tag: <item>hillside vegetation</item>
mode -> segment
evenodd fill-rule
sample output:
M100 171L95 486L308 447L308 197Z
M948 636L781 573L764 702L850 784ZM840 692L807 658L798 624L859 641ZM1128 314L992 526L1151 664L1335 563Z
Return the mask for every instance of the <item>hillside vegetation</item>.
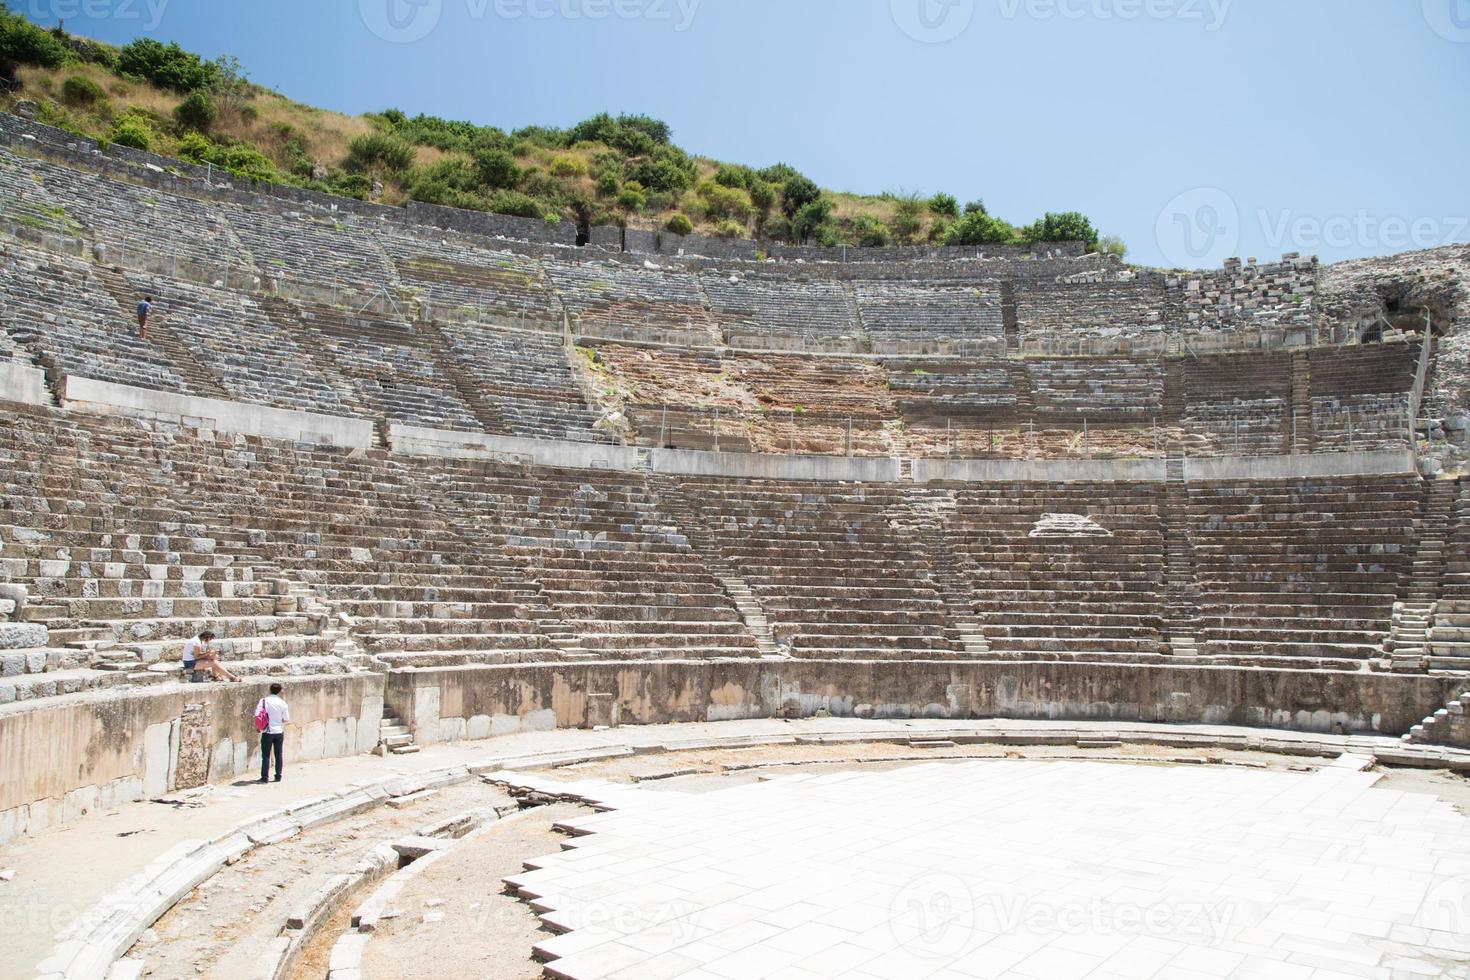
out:
M827 191L785 163L758 168L695 157L674 143L669 125L646 116L601 114L565 129L535 126L511 131L422 115L411 118L396 109L353 117L301 104L251 82L233 57L208 62L176 45L141 37L120 48L33 24L0 4L0 108L12 111L21 100L33 101L38 121L92 138L221 168L240 176L392 204L410 200L590 226L608 224L720 236L830 245L961 244L1074 241L1122 255L1122 242L1100 237L1087 218L1078 212L1054 213L1020 227L990 214L981 200L962 205L951 195L884 194L867 196Z

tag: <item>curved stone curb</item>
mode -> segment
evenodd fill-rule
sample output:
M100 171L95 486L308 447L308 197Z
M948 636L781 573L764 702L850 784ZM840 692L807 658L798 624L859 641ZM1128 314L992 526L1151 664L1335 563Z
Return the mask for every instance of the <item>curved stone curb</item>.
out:
M1352 754L1375 757L1383 765L1470 772L1470 751L1368 736L1317 736L1267 730L1242 732L1119 726L1107 729L1050 728L1033 723L1012 729L971 727L872 730L823 733L718 736L690 739L670 738L651 743L611 745L492 758L483 765L458 765L411 775L397 775L372 784L312 800L246 822L211 841L184 841L152 862L61 933L51 955L38 966L39 980L105 980L114 963L173 905L226 864L258 847L285 840L306 829L370 809L389 800L482 776L499 785L520 784L501 775L524 769L552 768L641 754L779 745L952 742L956 744L1041 745L1149 744L1180 748L1212 748L1325 758ZM583 783L591 798L565 796L603 809L608 783ZM576 794L578 783L556 785L557 792Z

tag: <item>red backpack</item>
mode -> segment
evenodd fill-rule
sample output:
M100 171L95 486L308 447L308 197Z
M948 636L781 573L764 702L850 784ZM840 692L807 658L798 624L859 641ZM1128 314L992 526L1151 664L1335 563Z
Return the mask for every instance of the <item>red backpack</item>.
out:
M265 704L265 700L263 697L258 705L254 716L255 728L258 733L264 733L269 724L269 715Z

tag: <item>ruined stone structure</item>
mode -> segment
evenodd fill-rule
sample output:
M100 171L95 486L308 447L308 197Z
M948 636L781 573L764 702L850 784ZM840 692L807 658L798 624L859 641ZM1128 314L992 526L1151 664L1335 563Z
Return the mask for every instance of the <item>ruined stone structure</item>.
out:
M1141 271L1070 250L779 257L779 261L573 248L505 228L223 185L125 154L93 157L10 124L0 158L0 732L0 840L117 802L242 774L251 764L249 704L263 678L285 678L304 727L287 745L292 758L318 758L553 727L772 717L1068 718L1239 724L1466 744L1462 695L1470 691L1470 596L1461 595L1470 525L1453 464L1466 430L1463 370L1465 250L1330 269L1298 256L1195 274ZM218 634L242 688L181 684L178 646L205 626ZM147 338L138 337L130 310L143 293L156 297Z

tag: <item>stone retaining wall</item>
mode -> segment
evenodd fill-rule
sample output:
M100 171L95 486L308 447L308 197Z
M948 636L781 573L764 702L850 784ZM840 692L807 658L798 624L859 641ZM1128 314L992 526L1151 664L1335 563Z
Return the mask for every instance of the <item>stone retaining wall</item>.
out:
M389 676L385 698L391 709L413 727L417 744L485 738L524 731L612 724L649 724L828 715L855 718L1034 719L1237 725L1324 733L1400 735L1422 720L1426 705L1445 703L1459 682L1441 677L1243 668L1082 663L771 661L662 662L555 664L411 670Z
M84 412L160 420L185 426L294 442L349 448L370 448L374 443L374 426L372 420L333 416L279 409L263 405L191 396L151 389L138 388L67 375L62 386L62 401L66 407Z
M1236 725L1323 733L1399 735L1421 721L1428 707L1449 702L1463 682L1449 677L1217 667L1071 663L783 661L735 660L573 663L443 668L282 681L296 724L286 735L287 763L364 754L376 747L385 706L411 726L419 745L563 728L804 717L1087 720ZM254 774L260 764L252 713L263 683L135 689L17 704L0 711L0 842L125 802Z
M0 401L7 401L38 405L48 405L52 402L45 386L45 374L40 370L12 361L0 362Z
M259 752L252 712L269 685L249 682L240 684L172 685L164 689L142 688L10 704L0 714L0 843L115 805L258 772ZM378 743L383 704L384 676L364 674L306 679L270 678L283 684L295 724L287 732L284 756L288 762L366 754Z

